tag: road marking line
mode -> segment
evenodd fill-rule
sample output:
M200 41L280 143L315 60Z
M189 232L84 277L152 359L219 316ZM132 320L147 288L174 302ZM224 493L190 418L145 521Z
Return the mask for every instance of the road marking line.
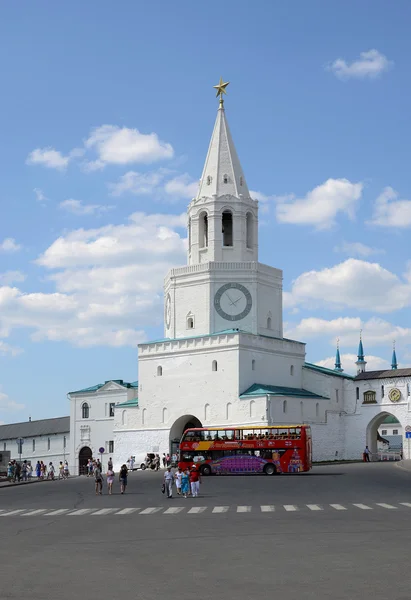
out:
M188 514L196 514L204 512L207 508L208 507L204 507L196 506L197 507L192 507L188 512Z
M166 510L165 510L163 514L176 514L182 511L186 507L171 507Z
M46 512L43 516L57 516L65 513L69 511L71 509L58 509L50 512Z
M336 510L347 510L347 508L339 504L330 504L330 506Z
M33 510L23 514L23 515L20 516L31 516L38 515L47 511L47 509L36 509L38 510Z
M400 504L407 507L411 507L411 503L403 502L400 503Z
M79 516L87 514L97 509L78 509L73 512L69 513L68 517L69 516Z
M284 509L289 512L292 511L297 511L299 510L297 506L293 505L283 505Z
M372 510L372 507L370 507L364 504L358 503L354 503L353 505L363 510Z
M120 510L121 511L114 513L117 515L125 515L130 514L137 511L137 510L141 510L138 508L127 508Z
M308 504L306 505L310 510L315 511L322 511L323 509L323 508L316 504Z
M157 512L161 510L162 510L163 507L152 507L145 509L139 513L140 515L145 514L152 514Z
M228 511L229 509L229 507L227 506L217 506L213 508L212 513L224 513Z
M274 505L261 505L260 508L261 508L261 512L274 512L275 510L275 509Z
M237 513L240 513L251 512L251 506L237 506Z
M15 514L20 514L21 512L25 512L23 511L27 509L18 509L11 511L0 515L1 516L3 517L17 515Z
M386 503L376 503L376 505L382 507L382 508L391 509L397 509L397 507Z
M118 509L114 508L107 508L98 510L97 511L92 513L92 516L99 515L104 515L109 514L116 511Z

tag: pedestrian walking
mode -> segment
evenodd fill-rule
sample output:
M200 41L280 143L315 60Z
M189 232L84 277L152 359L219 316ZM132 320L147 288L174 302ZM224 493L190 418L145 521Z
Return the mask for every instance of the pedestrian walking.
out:
M113 484L114 480L114 474L115 476L113 469L108 468L106 475L107 479L108 494L111 495L112 493Z
M167 467L171 466L171 458L169 453L167 453L166 458L166 463Z
M113 470L113 464L111 456L108 461L108 468L109 470Z
M164 469L166 466L166 456L164 452L162 458L163 465Z
M27 471L28 479L31 480L33 472L33 467L31 463L30 464L29 462Z
M167 496L167 498L172 498L172 488L174 477L174 476L171 470L171 467L168 467L164 474L164 479L165 489Z
M190 476L190 480L191 492L193 497L198 497L200 486L201 481L201 477L200 474L195 465L193 465L191 471Z
M187 469L182 473L181 484L181 491L184 497L185 499L189 493L190 485L190 473L189 469Z
M119 476L120 486L120 490L121 494L124 494L127 486L128 470L126 464L123 464L120 470Z
M45 466L43 461L40 461L40 479L43 480L44 478L45 470Z
M370 451L367 444L364 450L363 458L364 462L370 462Z
M181 495L182 479L183 473L181 468L179 467L177 471L175 473L175 481L177 493L177 495Z
M64 462L63 471L64 477L66 480L69 476L69 468L67 460Z
M14 469L13 464L11 461L8 463L7 472L7 478L9 481L13 481L14 477Z
M160 458L159 454L156 454L154 460L155 471L158 471L160 468Z
M96 495L102 495L103 476L102 475L101 469L96 465L94 469L95 485L95 489Z
M21 467L20 463L17 462L15 465L15 480L18 482L20 482L21 478Z
M39 481L41 477L41 463L38 461L37 460L36 467L36 476Z
M50 462L49 465L48 474L48 478L52 480L56 479L55 478L55 470L54 466L52 462Z
M28 467L27 462L28 461L24 460L21 467L21 476L23 481L25 482L27 481Z
M59 479L63 479L64 477L64 466L62 461L60 461L59 466Z

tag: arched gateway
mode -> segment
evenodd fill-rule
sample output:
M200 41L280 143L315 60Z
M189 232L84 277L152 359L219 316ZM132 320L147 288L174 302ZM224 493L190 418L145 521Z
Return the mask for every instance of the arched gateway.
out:
M80 450L79 455L79 475L86 474L86 469L88 460L92 458L92 451L89 447L85 446Z
M366 431L366 443L373 457L376 457L378 452L378 443L379 435L378 431L379 427L383 424L387 417L395 417L398 421L400 427L404 426L395 414L394 416L391 412L383 411L374 416L368 424Z
M170 441L170 455L177 453L182 434L188 429L191 428L202 427L202 424L198 418L193 415L184 415L175 421L170 430L169 443Z

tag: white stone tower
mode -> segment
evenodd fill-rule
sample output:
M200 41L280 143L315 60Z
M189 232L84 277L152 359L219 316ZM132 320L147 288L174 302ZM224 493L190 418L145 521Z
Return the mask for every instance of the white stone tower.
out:
M226 119L223 98L227 84L221 80L216 88L220 101L215 124L197 194L188 207L188 266L170 270L165 281L165 338L176 338L197 335L205 335L233 328L252 333L282 338L282 272L277 269L258 263L258 202L251 198Z

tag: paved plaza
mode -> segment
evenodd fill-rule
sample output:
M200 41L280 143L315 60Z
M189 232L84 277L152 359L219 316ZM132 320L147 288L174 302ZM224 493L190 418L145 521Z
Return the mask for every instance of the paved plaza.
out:
M337 599L404 599L410 596L397 585L408 568L411 537L411 473L392 463L319 466L308 473L296 476L231 476L204 478L199 498L165 498L161 493L162 472L135 472L130 477L126 494L96 496L92 479L80 478L0 489L0 525L3 537L1 560L5 568L2 576L3 598L41 600L54 598L71 599L77 595L92 600L120 597L153 600L166 596L171 600L191 600L194 589L209 596L220 595L227 599L272 598L274 593L285 599Z

